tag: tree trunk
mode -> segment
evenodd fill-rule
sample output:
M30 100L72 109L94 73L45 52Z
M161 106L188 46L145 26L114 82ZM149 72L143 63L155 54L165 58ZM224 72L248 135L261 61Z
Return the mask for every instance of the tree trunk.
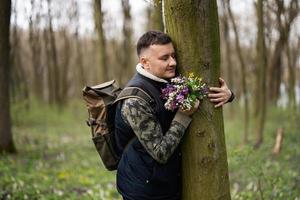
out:
M25 73L24 68L21 57L22 48L20 40L21 36L19 33L17 24L13 25L11 25L11 31L10 36L11 38L10 42L11 46L10 53L10 85L11 99L12 103L20 101L25 103L25 108L29 108L29 101L28 78ZM17 20L17 14L16 9L17 1L15 1L15 5L13 6L12 13L14 16L14 21L16 24Z
M35 0L31 0L31 6L34 11L37 12L35 16L33 11L30 16L29 21L29 44L31 52L31 56L33 71L33 89L35 97L36 97L41 100L42 98L43 100L43 88L44 90L43 83L43 76L44 72L41 63L41 52L40 35L40 31L37 30L39 29L34 27L34 26L38 26L40 23L40 16L39 11L36 11L36 5ZM39 7L38 9L41 9L41 3Z
M221 1L223 7L223 11L224 11L221 21L222 19L223 29L223 34L225 49L225 57L224 62L226 66L226 74L227 74L226 78L228 82L228 85L232 88L230 89L234 90L233 75L232 55L231 40L230 41L229 31L230 31L228 19L228 15L226 11L226 1ZM232 116L234 113L234 106L229 106L230 110L230 115Z
M81 87L83 88L86 83L86 78L84 68L83 58L83 54L81 46L82 41L79 36L79 25L80 27L79 20L79 10L77 1L73 1L74 12L74 16L76 25L75 32L75 45L76 59L76 63L78 67L76 71L77 76L77 80L79 80L79 87Z
M51 104L53 104L55 101L54 87L53 83L54 79L53 74L53 66L51 58L51 52L49 38L48 29L44 29L43 34L44 39L45 55L46 64L47 68L46 67L47 81L47 92L48 102Z
M121 69L119 75L119 84L123 86L127 82L129 77L134 73L134 69L132 55L132 19L131 17L129 0L122 0L122 7L124 20L123 27L123 43L122 45L124 50L126 50L127 51L122 51L122 58Z
M248 95L248 91L246 83L246 76L247 78L246 72L246 68L240 45L238 31L237 32L237 27L235 23L234 17L231 10L230 5L230 0L227 0L227 8L229 16L230 19L232 24L235 36L235 44L236 50L240 64L241 70L241 81L242 89L244 97L244 131L243 142L244 144L248 143L248 139L249 119L249 110Z
M276 42L274 51L272 57L272 58L270 61L270 65L268 75L269 73L268 84L268 99L274 104L276 104L279 98L280 94L280 86L282 78L282 51L284 48L285 40L281 35L279 39L277 42Z
M1 28L0 35L0 89L1 93L0 98L0 111L1 109L0 116L0 152L10 152L12 153L16 151L13 140L11 128L10 107L9 81L10 73L10 60L9 62L10 54L10 49L9 38L10 26L11 4L11 0L2 0L0 3L0 30Z
M201 104L199 111L193 115L194 119L187 132L182 146L183 159L182 166L183 189L182 200L215 200L219 199L226 200L230 199L230 195L226 149L225 143L223 119L222 108L215 109L213 105L208 100L204 100ZM186 0L164 0L164 8L166 27L167 32L173 39L177 51L179 71L186 76L188 72L193 72L197 75L202 77L210 86L219 86L220 64L220 52L219 29L218 16L216 0L191 0L187 2Z
M102 9L101 0L94 0L94 15L95 25L98 35L98 47L99 55L98 53L99 59L99 74L100 80L98 81L102 82L106 81L109 79L108 74L107 58L106 53L106 45L103 27L103 14Z
M266 77L267 59L266 55L265 38L264 30L263 13L263 0L258 0L256 9L257 13L257 25L258 29L257 36L257 47L256 45L257 51L257 69L259 70L258 77L258 84L261 94L258 98L258 112L256 117L255 118L255 126L253 127L256 127L254 132L255 136L255 143L254 147L257 148L260 146L263 141L263 134L265 121L266 111Z
M290 54L292 54L291 49L289 44L287 44L286 47L286 52L288 68L288 91L289 103L289 107L293 109L296 109L296 95L295 91L296 81L296 60L298 59L293 59L293 56ZM297 53L296 55L298 55Z
M49 46L50 46L49 53L50 51L50 56L52 63L51 77L52 77L53 92L54 102L59 104L61 103L60 90L60 79L59 66L57 56L56 42L55 35L53 28L52 18L51 9L51 0L47 0L48 12L48 21L49 35L48 33L49 38L48 38L50 43Z
M282 52L288 42L290 32L293 22L297 16L299 11L299 7L298 0L291 0L288 7L286 7L283 0L276 0L276 13L277 25L279 34L279 38L276 43L275 46L270 63L269 72L268 87L269 91L268 98L275 104L279 98L280 94L280 86L282 78L282 56L283 56Z
M70 41L69 40L70 35L64 27L62 31L61 29L61 34L63 41L64 45L63 46L63 52L61 57L62 59L62 63L60 73L60 95L59 93L60 99L60 103L63 105L67 103L67 96L69 84L68 76L69 74L69 69L71 53Z

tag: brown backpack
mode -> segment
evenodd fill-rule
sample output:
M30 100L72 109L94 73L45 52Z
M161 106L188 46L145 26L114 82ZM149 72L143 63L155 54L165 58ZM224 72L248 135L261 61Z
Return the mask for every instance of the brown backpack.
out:
M114 85L115 81L113 80L92 87L86 86L83 90L83 97L86 103L88 111L88 117L87 124L91 127L92 139L104 165L108 170L113 170L117 169L118 164L120 157L116 153L115 149L114 132L114 128L115 114L118 100L120 100L134 97L135 98L139 98L148 102L152 105L154 101L146 92L139 88L135 87L127 87L122 90L122 89Z

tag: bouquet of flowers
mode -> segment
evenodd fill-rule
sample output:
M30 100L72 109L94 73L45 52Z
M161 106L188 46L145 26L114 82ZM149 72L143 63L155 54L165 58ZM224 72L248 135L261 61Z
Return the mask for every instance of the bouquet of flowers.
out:
M180 108L183 110L187 110L191 109L194 105L197 99L202 99L206 97L207 97L208 91L208 86L203 82L201 77L197 77L192 73L190 73L188 77L182 76L181 75L171 79L170 83L164 88L162 89L162 93L161 97L166 100L167 100L164 106L168 110L174 111L175 109Z

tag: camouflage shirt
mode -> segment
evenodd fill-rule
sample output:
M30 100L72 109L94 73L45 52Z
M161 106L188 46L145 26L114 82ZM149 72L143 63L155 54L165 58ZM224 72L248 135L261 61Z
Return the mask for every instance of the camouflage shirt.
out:
M163 134L161 126L158 120L155 115L154 111L146 101L136 98L130 98L125 100L122 106L121 110L121 114L123 119L127 124L131 126L135 134L148 153L159 163L166 163L168 159L173 153L180 141L183 136L186 129L191 121L191 118L179 112L177 112L172 122L168 131L164 134Z

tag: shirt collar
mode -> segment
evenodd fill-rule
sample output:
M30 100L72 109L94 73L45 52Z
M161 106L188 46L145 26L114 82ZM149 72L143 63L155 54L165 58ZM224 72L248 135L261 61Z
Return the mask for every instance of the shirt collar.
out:
M160 78L152 74L144 69L142 64L140 63L139 62L136 66L136 69L138 73L146 77L155 81L166 83L168 83L168 81Z

